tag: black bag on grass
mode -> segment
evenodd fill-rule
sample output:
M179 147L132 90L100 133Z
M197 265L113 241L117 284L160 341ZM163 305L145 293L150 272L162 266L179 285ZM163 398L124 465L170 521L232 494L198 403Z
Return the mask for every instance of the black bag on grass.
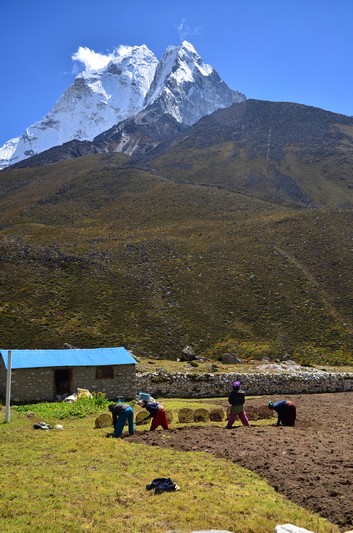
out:
M149 490L155 489L155 494L159 494L163 492L163 491L167 491L167 492L179 490L179 487L170 479L172 478L157 478L153 480L151 484L146 485L146 489Z
M47 430L52 429L52 426L44 422L38 422L40 423L36 423L33 425L33 429L38 429Z

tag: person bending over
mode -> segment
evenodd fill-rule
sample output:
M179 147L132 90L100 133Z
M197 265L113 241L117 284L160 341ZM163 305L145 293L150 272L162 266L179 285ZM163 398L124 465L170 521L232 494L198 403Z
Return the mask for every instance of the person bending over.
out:
M283 400L275 403L271 400L268 405L269 409L276 411L277 415L278 415L277 426L281 425L286 426L294 426L296 418L296 406L294 402L287 400Z
M164 408L160 403L156 401L151 397L148 401L144 400L141 400L138 402L140 406L145 408L149 412L151 419L152 417L150 429L153 432L158 426L162 426L162 428L167 430L169 429L168 420L167 422L166 412Z
M119 438L121 435L126 422L128 421L129 435L134 435L134 415L132 407L128 404L124 403L117 403L109 405L109 409L112 414L114 430L114 437Z

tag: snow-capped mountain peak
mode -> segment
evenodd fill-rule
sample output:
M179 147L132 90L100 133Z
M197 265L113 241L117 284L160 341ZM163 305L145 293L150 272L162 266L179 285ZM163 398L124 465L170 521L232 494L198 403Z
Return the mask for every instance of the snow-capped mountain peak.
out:
M240 93L229 88L221 79L214 69L203 61L191 43L184 40L180 46L169 46L157 67L154 79L145 98L146 107L157 102L163 111L169 113L179 122L191 125L204 116L211 113L217 109L227 107L233 103L245 100L245 96Z
M121 46L106 58L87 49L80 48L75 59L85 63L86 69L77 76L72 84L58 100L51 111L40 120L27 128L22 136L9 140L0 149L0 169L74 139L91 141L97 136L123 121L136 115L144 109L152 105L157 106L161 113L168 113L181 124L191 125L204 116L216 110L244 100L245 96L229 88L210 65L205 64L191 43L184 41L178 46L168 46L160 62L146 45L136 46ZM85 60L90 55L95 61Z
M78 75L72 84L58 100L51 111L39 121L28 127L22 136L7 142L0 150L0 168L10 165L55 146L60 145L73 139L84 140L91 140L97 135L107 130L119 122L139 112L143 107L144 98L151 84L158 61L146 45L132 47L124 47L125 53L116 55L106 66L95 70L87 69Z
M211 74L213 70L211 66L204 63L196 51L191 43L184 40L180 46L169 46L167 49L156 70L155 78L146 97L146 101L151 105L165 89L165 85L169 77L177 84L181 84L194 81L194 71L197 67L202 75L207 76Z

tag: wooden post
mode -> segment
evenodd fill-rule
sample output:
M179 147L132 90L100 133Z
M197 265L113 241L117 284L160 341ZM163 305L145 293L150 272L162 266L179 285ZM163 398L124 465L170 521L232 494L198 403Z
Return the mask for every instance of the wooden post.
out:
M7 424L10 420L10 414L11 392L11 371L12 357L11 350L9 350L8 353L7 377L6 386L6 406L5 417L5 421Z

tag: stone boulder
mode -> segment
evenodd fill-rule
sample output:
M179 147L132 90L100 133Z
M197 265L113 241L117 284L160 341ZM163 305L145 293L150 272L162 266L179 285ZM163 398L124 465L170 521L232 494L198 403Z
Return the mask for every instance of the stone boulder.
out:
M182 354L180 358L180 361L192 361L196 359L196 356L194 351L192 347L191 346L187 346L182 350Z
M234 354L227 354L229 353L222 355L221 360L222 363L225 364L240 364L243 362L241 358Z

